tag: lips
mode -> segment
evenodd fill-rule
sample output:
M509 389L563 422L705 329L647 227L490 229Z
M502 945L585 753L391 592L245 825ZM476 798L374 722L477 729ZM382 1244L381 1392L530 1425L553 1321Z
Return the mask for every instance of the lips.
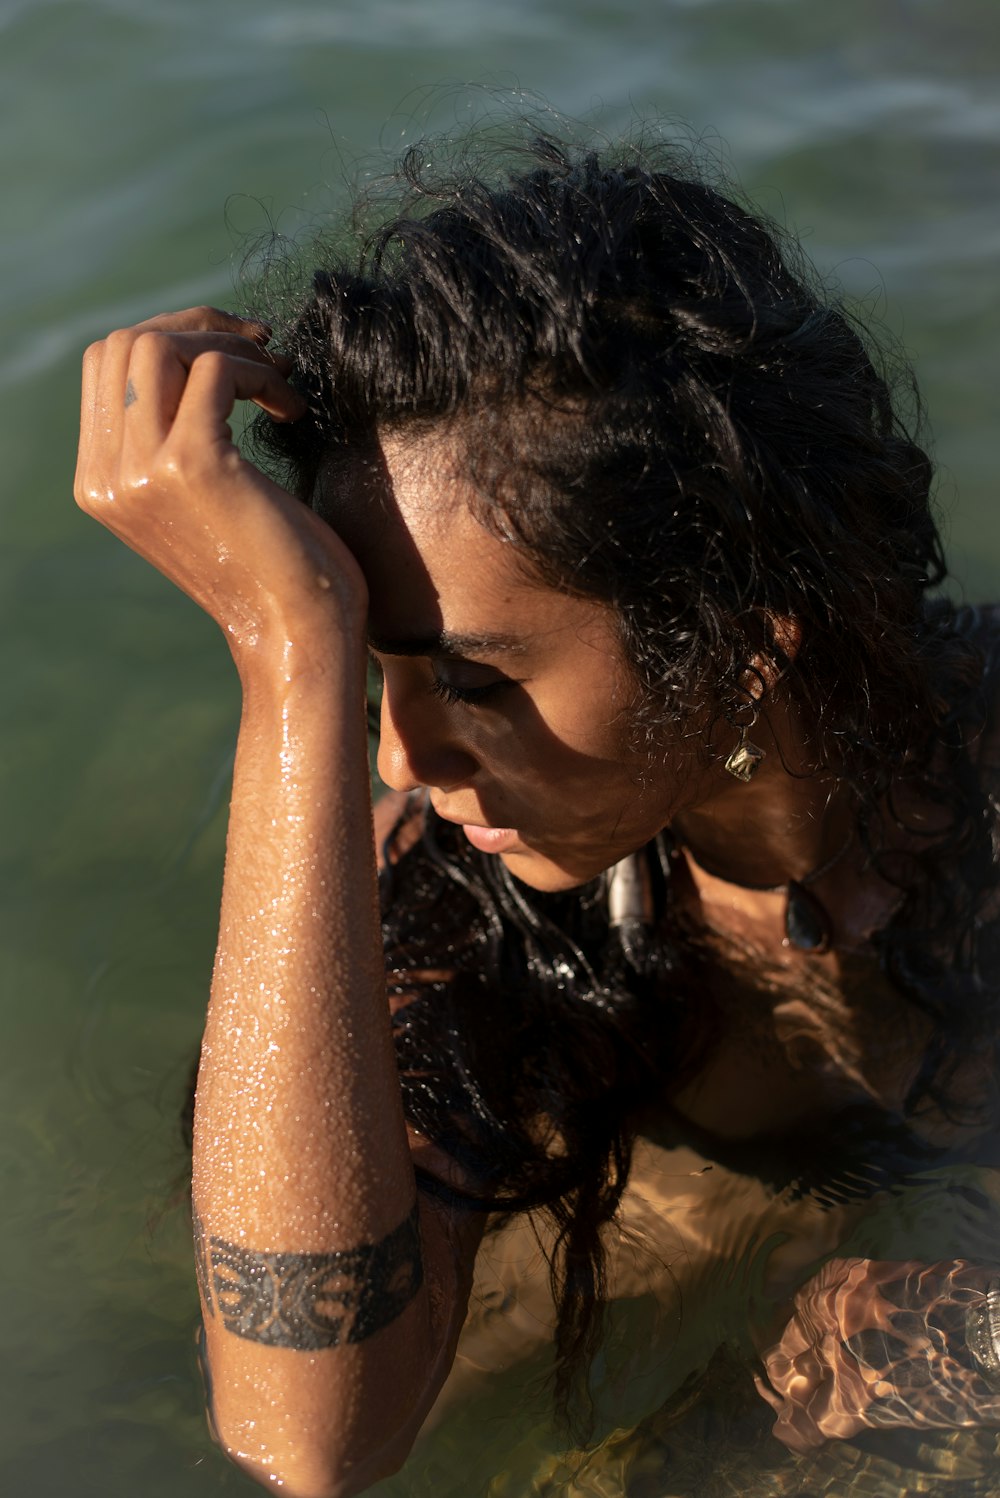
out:
M460 826L470 843L479 851L496 854L504 852L518 841L518 829L494 827L488 825L464 823L455 817L444 814L435 806L434 812L444 820Z
M518 841L517 829L485 827L470 824L462 824L462 830L473 847L484 853L498 854L506 851Z

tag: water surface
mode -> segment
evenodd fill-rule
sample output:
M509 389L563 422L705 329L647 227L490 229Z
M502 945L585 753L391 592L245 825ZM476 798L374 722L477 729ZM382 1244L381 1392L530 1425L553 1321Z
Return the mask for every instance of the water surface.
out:
M6 228L0 248L3 678L6 690L2 1172L7 1208L2 1473L3 1490L26 1498L205 1495L248 1488L209 1444L193 1354L195 1295L183 1215L161 1212L184 1165L175 1123L200 1028L213 946L237 697L223 644L208 620L70 505L79 354L92 337L161 309L207 300L231 304L246 239L273 224L295 235L342 202L341 178L380 143L390 150L422 128L425 85L482 78L539 91L569 115L595 108L610 131L639 111L662 111L728 151L733 169L771 214L799 229L818 265L879 311L918 363L943 471L941 494L960 587L974 597L996 595L1000 548L994 496L1000 230L1000 11L983 0L847 0L834 8L782 0L616 0L615 5L557 0L285 0L5 0L0 5L0 192ZM490 1390L386 1492L469 1498L493 1477L495 1495L564 1489L541 1397L528 1397L520 1376ZM680 1445L663 1430L651 1472L613 1453L587 1491L649 1495L742 1491L781 1492L776 1446L757 1459L768 1412L720 1395L720 1427L703 1412ZM895 1475L850 1475L851 1452L836 1454L844 1491L894 1491ZM436 106L439 124L467 110L460 93ZM692 1323L693 1359L712 1330Z

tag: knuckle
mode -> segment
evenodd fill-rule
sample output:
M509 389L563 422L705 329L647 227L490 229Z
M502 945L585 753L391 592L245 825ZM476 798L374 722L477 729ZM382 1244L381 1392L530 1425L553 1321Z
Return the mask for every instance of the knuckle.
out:
M106 492L94 481L85 477L77 480L74 485L73 493L76 504L84 512L91 515L95 514L102 501L107 498Z
M104 342L105 349L114 354L121 354L127 352L135 340L136 334L134 328L115 329L108 334Z
M107 499L119 502L126 502L146 493L158 483L162 484L159 474L155 474L146 468L135 467L122 474L114 492L108 494Z
M158 480L161 485L182 488L188 487L197 480L200 470L205 464L197 449L193 450L187 443L175 443L170 449L162 453L158 466Z
M222 309L206 304L193 309L192 315L200 325L215 330L230 331L240 320Z
M133 356L140 358L160 357L170 336L156 330L145 329L135 336L133 344Z
M203 374L217 379L227 370L229 363L229 356L220 350L213 350L201 351L193 361L192 368L196 365Z

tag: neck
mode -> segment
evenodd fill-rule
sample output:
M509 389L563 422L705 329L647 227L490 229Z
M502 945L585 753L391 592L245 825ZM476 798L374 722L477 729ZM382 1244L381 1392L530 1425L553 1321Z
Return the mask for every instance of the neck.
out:
M739 885L770 886L803 879L820 866L844 842L853 812L853 800L847 788L830 773L810 773L811 748L795 710L789 704L775 704L766 723L762 716L750 736L767 755L751 781L745 784L719 772L713 777L710 795L672 820L671 830L695 860L717 876ZM717 736L721 739L732 732L723 723Z

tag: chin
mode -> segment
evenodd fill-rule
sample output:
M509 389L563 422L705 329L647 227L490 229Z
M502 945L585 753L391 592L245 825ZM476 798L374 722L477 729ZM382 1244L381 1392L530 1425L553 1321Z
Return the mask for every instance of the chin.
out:
M577 867L569 867L535 851L513 851L498 855L510 873L522 883L542 893L560 893L588 884L617 861L621 854L609 857L607 862L594 861Z

